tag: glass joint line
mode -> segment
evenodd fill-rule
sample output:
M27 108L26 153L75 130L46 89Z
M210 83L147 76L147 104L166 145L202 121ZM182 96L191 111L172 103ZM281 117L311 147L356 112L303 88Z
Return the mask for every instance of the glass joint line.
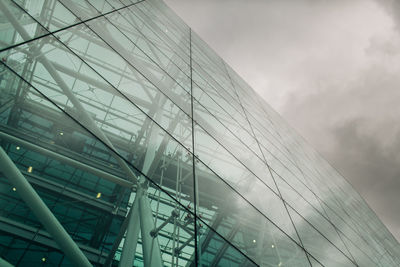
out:
M282 177L278 174L277 174L279 177L281 179L295 192L297 193L299 197L300 197L310 205L314 210L316 212L328 221L337 232L340 238L341 237L339 234L339 233L343 235L348 238L341 230L337 228L337 227L329 218L327 214L325 215L323 214L313 205L301 194L290 184ZM286 202L287 205L295 211L297 211L290 203ZM315 196L319 203L320 202L322 201L316 194ZM370 257L363 251L362 251L366 257ZM339 218L340 218L345 222L339 215L336 216ZM348 240L354 244L352 245L355 245L351 239ZM324 211L325 210L323 207L323 206L324 205L320 204ZM351 257L353 257L350 251L349 252ZM306 219L304 220L308 222L308 220ZM347 247L343 241L342 241L346 247ZM354 258L353 259L353 261L355 261ZM331 210L334 212L336 211ZM358 233L353 232L356 234Z
M352 227L354 226L349 225L347 221L343 219L340 215L338 215L334 209L333 209L318 196L315 194L316 193L312 190L300 180L313 194L317 196L318 199L320 201L323 203L336 214L337 217L343 220L346 225L357 235L362 239L363 239L366 244L372 249L376 252L379 253L374 246L370 245L368 241L360 234ZM341 202L337 201L337 197L330 187L328 185L328 189L332 194L341 208L346 214L350 218L352 218L342 206ZM346 182L351 187L354 189L352 186L343 175L341 175L335 167L331 166ZM319 153L319 152L313 149L313 152L319 155L321 160L325 161ZM301 139L302 138L303 142L307 143L307 141L303 137L299 135ZM370 258L366 252L362 251L368 258ZM316 171L321 175L320 171L319 170L315 168ZM345 193L341 187L339 187L340 190L344 193ZM360 194L354 190L354 192L358 195ZM309 156L307 153L306 156L309 160ZM351 239L351 238L348 239L354 244ZM263 111L267 114L265 110ZM264 109L262 105L261 107ZM373 261L375 260L370 259Z
M285 207L287 210L286 204L288 205L306 221L318 232L327 239L328 243L329 242L339 250L339 251L356 265L358 265L357 264L354 258L350 252L348 251L350 255L351 259L338 247L326 237L326 236L313 226L313 224L311 223L299 213L296 211L297 210L284 200ZM334 224L331 221L327 215L326 217L317 209L306 199L300 194L298 193L300 197L301 197L307 202L323 217L332 225L347 250L348 250L346 245L339 234L338 230ZM298 170L301 172L306 182L307 180L301 168L297 166ZM297 192L297 190L295 189L281 177L281 179L285 181L293 190ZM280 191L277 184L276 183L275 178L273 178L278 191ZM290 215L288 209L287 211L292 222L293 224L293 221ZM301 241L300 237L295 226L294 226L300 240L301 243ZM310 190L314 195L316 197L318 196L310 189ZM273 175L271 171L271 176L273 177ZM317 199L319 201L320 201L318 197Z
M53 37L59 42L72 54L81 60L81 62L85 64L87 66L107 83L117 92L138 109L148 118L155 124L163 130L168 135L178 143L189 152L191 153L191 151L189 150L178 140L169 132L156 121L145 112L135 103L124 94L111 83L96 70L84 60L69 47L63 42L59 40L56 36ZM173 100L168 97L162 90L158 89L156 85L152 84L157 90L163 94L173 103L185 114L189 117L191 116L185 112L179 105L175 104ZM139 71L137 69L137 72L141 74L146 80L148 78L147 77ZM136 69L133 65L129 64L130 65L136 70ZM40 25L39 21L34 20L39 24ZM115 51L111 46L110 47L111 49ZM152 83L149 79L148 82ZM142 2L146 0L143 0L139 2ZM139 3L138 1L134 4ZM30 18L34 19L33 17ZM31 87L33 87L32 84Z
M102 260L114 263L180 267L232 265L239 266L396 266L400 264L400 246L376 215L343 176L313 149L230 67L161 0L113 0L74 2L51 0L34 4L13 0L1 5L3 13L0 40L2 56L0 67L0 131L4 149L28 182L37 186L38 193L76 242L91 247L85 253L95 267L100 266ZM13 264L25 265L28 259L36 266L44 262L64 265L69 259L47 242L25 242L21 231L9 230L0 240L4 249L3 258ZM4 181L0 195L6 204L0 211L0 231L5 222L13 228L39 224L25 204L14 197L22 192ZM145 185L140 188L135 184L138 176ZM6 257L14 248L15 260ZM138 234L130 234L123 240L128 228ZM16 250L15 242L22 242L23 248ZM137 222L128 227L127 217ZM29 234L35 234L35 229L30 227ZM102 255L111 249L108 258Z
M260 144L256 136L255 139L258 145L262 155L264 157L264 161L267 166L273 180L278 191L280 199L282 199L286 210L294 228L298 237L302 247L306 251L296 227L287 208L287 204L290 207L308 223L322 236L329 242L337 249L346 257L356 265L357 265L351 253L350 254L350 258L339 248L333 243L311 223L299 213L298 213L294 207L293 207L283 199L283 197L280 192L279 188L272 173L269 165L266 160L263 152L261 149ZM254 136L255 134L251 124L247 116L247 114L242 104L241 103L240 98L235 87L224 62L222 60L222 63L224 66L228 77L231 83L233 89L238 99L239 103L243 110L244 115ZM337 232L338 230L336 227L329 219L324 216L332 225ZM296 165L296 166L303 176L304 177L303 171ZM304 185L315 195L316 195L305 183ZM306 252L307 258L309 253L312 256L311 252ZM304 198L304 200L308 202L308 200ZM292 187L289 183L288 186ZM317 209L315 210L320 213ZM284 146L286 149L288 147ZM344 244L346 248L348 247ZM310 260L308 259L310 263L311 266Z
M151 184L174 200L174 201L188 212L195 216L191 210L180 202L166 190L159 186L156 182L151 179L135 166L133 165L123 157L120 154L99 138L89 129L84 125L69 114L63 109L60 107L52 100L45 95L39 90L34 86L30 84L29 83L26 79L21 76L16 72L4 63L5 62L0 61L0 63L32 88L38 92L41 96L52 104L64 114L72 120L82 128L84 129L111 151L116 155L117 155L128 164L149 181Z
M110 146L100 139L90 130L80 122L73 117L60 107L52 100L45 95L38 89L34 86L29 83L25 78L21 76L11 68L4 63L5 62L0 61L0 63L8 69L15 75L18 77L29 86L38 92L38 94L51 103L58 109L77 124L84 129L111 151L116 155L117 155L128 164L144 177L145 177L148 182L167 195L172 199L182 208L187 212L193 215L197 220L202 221L205 225L209 226L208 223L203 220L189 208L180 202L169 192L163 188L150 178L142 172L142 171L132 164L119 154L119 152L110 147ZM210 229L226 242L230 244L237 249L240 254L241 254L250 261L257 265L249 256L245 254L228 240L221 234L210 227ZM270 219L266 217L270 222L276 226ZM277 227L282 232L287 235L284 231ZM249 201L242 196L241 196L245 201ZM192 154L193 158L196 156ZM188 150L189 154L191 152ZM297 245L297 243L293 240ZM226 185L230 186L229 184Z
M291 207L297 213L298 213L289 203L285 202L283 198L281 196L279 191L278 190L278 194L268 185L254 173L243 163L233 155L230 151L225 148L228 152L250 172L261 182L271 190L271 192L281 199L282 199L286 209L287 209L287 206ZM250 204L260 213L267 218L270 222L274 224L274 222L272 221L257 208L235 189L233 187L217 174L215 173L220 179L230 187L239 195L246 201ZM331 243L334 247L338 249L338 251L348 258L348 256L344 253L334 244L323 234L319 231L307 220L303 217L302 218L316 230L318 231L318 233ZM208 133L221 147L224 147L219 141L214 138ZM202 125L196 124L203 129L203 131L207 132L208 131L201 126ZM283 230L276 225L275 226L277 227L284 233L289 237L291 238L290 236L286 234ZM200 158L196 158L204 164L202 160ZM303 246L298 244L301 248L305 249ZM295 228L297 235L297 229ZM271 172L270 168L269 171ZM290 214L289 217L291 218ZM287 211L289 214L288 210ZM293 239L292 240L295 242ZM301 243L301 238L300 241Z
M192 40L191 35L192 31L189 27L189 38L190 72L190 85L191 107L191 125L192 147L193 154L192 159L192 166L193 180L194 202L194 212L195 216L194 225L195 223L194 229L195 249L194 253L195 257L195 265L198 266L200 257L199 258L199 253L202 254L199 250L198 242L197 241L199 237L198 233L197 210L198 194L197 189L196 166L195 168L196 161L194 156L195 154L195 144L194 121L194 117L193 113L194 111L193 94L193 90L192 67Z
M161 53L161 54L167 58L168 56L164 51L157 46L155 42L151 40L142 33L142 31L136 27L132 25L145 40L153 45L155 49ZM167 46L170 51L174 51L168 43L157 33L152 28L149 29L162 41L165 46ZM175 61L170 61L173 65L181 71L186 77L190 78L190 75L188 75L179 67ZM191 64L186 62L185 61L182 57L181 57L179 53L174 52L173 56L176 56L186 64ZM129 7L128 9L127 9L132 16L135 16L133 12ZM118 11L118 12L129 24L129 21ZM170 41L174 43L178 48L178 44L172 40ZM163 32L160 28L160 32Z
M271 168L267 161L263 152L261 148L260 143L256 137L254 130L248 118L246 111L243 106L240 100L239 94L238 94L234 84L226 66L223 61L222 63L225 68L228 77L231 83L233 89L238 99L240 105L243 111L244 115L256 141L265 163L276 187L279 195L279 198L282 202L288 215L292 225L300 242L300 244L305 254L310 265L311 267L312 265L308 255L312 255L312 253L308 252L304 246L304 245L295 225L287 207L279 188L275 180L273 173L271 172Z
M110 20L109 20L107 16L103 17L112 25L125 37L138 49L144 54L148 57L148 59L154 63L162 72L173 80L184 90L185 90L181 84L169 73L157 62L150 56L139 46L136 45L134 41L123 32ZM175 62L171 61L170 62L174 65L187 77L191 79L191 76L189 76L177 66ZM87 27L93 31L96 35L104 41L102 42L108 43L97 34L91 27L87 25ZM95 8L92 4L88 3L94 8ZM118 10L116 11L121 15ZM111 44L109 46L112 48ZM146 40L148 39L144 37ZM116 50L114 51L118 53ZM84 24L86 25L85 21ZM122 55L121 56L123 59Z
M101 37L99 36L97 32L96 32L92 29L89 27L93 32L94 33L102 40L103 40L104 43L108 44L108 46L123 58L122 55L121 55L109 44ZM131 62L125 61L134 68L135 68L140 74L141 72L137 70L134 66L129 63ZM143 74L141 75L147 79L147 77ZM169 100L174 103L176 103L171 99ZM172 136L178 143L179 141L175 139L176 138ZM66 8L69 10L68 7L67 7L62 3L65 7ZM185 111L181 109L185 114L187 113ZM246 168L248 167L246 165L242 163ZM70 10L71 13L74 14L74 12ZM200 124L199 126L201 127L206 131ZM264 183L260 178L259 180L263 183ZM211 134L210 136L215 139ZM154 120L153 122L157 124ZM221 143L220 145L224 147ZM268 188L269 186L265 184ZM79 56L75 54L75 55L79 57ZM115 88L117 91L119 90ZM133 102L131 103L135 105ZM178 104L177 106L180 108ZM151 82L150 80L147 81ZM40 24L39 21L38 24ZM200 103L199 103L200 105L202 104ZM168 131L167 134L169 134ZM83 23L85 22L84 20ZM155 85L154 86L157 88ZM128 100L130 101L129 98ZM239 140L242 142L240 139ZM219 143L217 140L216 141ZM255 175L254 172L253 174ZM152 119L151 117L150 119Z
M135 2L117 9L96 16L76 23L67 26L63 28L61 28L51 32L45 27L44 27L39 23L38 23L41 27L47 31L48 32L40 36L35 37L29 40L26 40L17 44L12 45L5 48L0 49L0 53L10 49L15 48L22 45L32 43L30 42L35 41L47 36L55 34L65 30L82 24L96 19L107 15L112 13L129 7L140 3L145 1L147 0L140 0L137 2ZM37 22L28 12L17 3L16 4L15 0L11 0L19 9L26 13L26 14Z
M144 74L138 69L130 62L121 55L112 45L107 42L95 31L90 27L85 24L85 20L83 23L102 41L107 45L108 45L111 50L112 50L117 54L130 66L144 78L151 84L161 92L166 97L173 103L175 104L177 108L178 108L185 114L190 117L190 113L189 115L181 106L176 104L173 100L155 85L153 81L152 81ZM181 87L186 93L187 95L191 95L178 83L176 84ZM164 68L163 70L162 68L161 70L165 72ZM172 78L173 79L176 83L176 80ZM168 75L170 74L165 73ZM70 12L72 12L74 14L71 10ZM147 53L146 56L148 56Z
M283 199L280 193L279 188L277 188L278 192L278 195L275 191L254 173L249 169L247 167L247 166L238 159L229 150L225 148L232 156L246 168L261 182L271 190L277 196L281 199L283 200ZM327 240L336 248L346 257L348 258L348 256L344 253L323 234L319 231L317 232L320 234ZM285 201L283 201L283 203L290 218L293 224L293 221L287 209L287 205L293 209L295 212L296 210L290 204ZM268 164L267 165L267 166L276 186L276 182L271 172L271 170ZM221 147L225 146L219 142L219 141L212 137L212 135L208 133ZM316 230L317 230L310 222L303 217L302 218ZM208 132L205 128L198 124L198 126L202 128L204 132ZM298 234L297 229L298 228L294 227L299 238L300 242L302 242ZM243 200L244 199L246 198L239 193L239 192L234 189L238 194L242 196ZM302 244L298 245L304 249L305 249ZM226 181L222 178L219 178L224 181ZM259 212L263 214L260 210ZM202 163L201 159L197 159L200 160ZM311 253L308 254L312 255Z
M340 234L340 233L347 237L344 233L342 233L340 229L338 229L336 225L331 221L325 209L321 203L323 201L315 192L310 189L310 190L313 194L317 200L323 210L325 214L326 215L323 214L316 208L307 200L294 188L289 184L282 178L291 188L295 191L306 201L323 217L328 221L329 221L337 233L343 244L349 253L351 258L353 262L357 265L356 261L345 242L343 240ZM306 178L302 170L299 166L298 168L305 179ZM321 177L322 175L320 172L316 167L315 170ZM347 223L341 216L337 215L340 218L350 227ZM369 258L368 254L367 254L363 251L364 254ZM354 233L358 235L355 231L351 228L354 232ZM332 211L336 213L333 209ZM327 205L326 203L323 204ZM329 205L328 208L330 208ZM361 235L360 238L362 238ZM307 181L306 179L304 180Z

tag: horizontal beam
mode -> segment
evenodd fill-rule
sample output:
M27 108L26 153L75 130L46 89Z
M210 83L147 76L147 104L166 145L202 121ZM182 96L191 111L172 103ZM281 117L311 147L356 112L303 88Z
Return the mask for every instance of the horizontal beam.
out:
M7 134L3 132L0 132L0 138L20 145L42 154L73 166L79 169L84 170L93 174L101 178L105 179L114 183L128 188L132 188L133 184L132 182L123 179L98 169L82 163L73 159L52 151L23 140L17 137Z
M47 231L28 225L0 216L0 232L3 237L6 233L17 238L24 240L28 242L33 242L42 246L53 249L60 250L60 248L54 241L51 236ZM90 261L100 264L104 264L106 258L108 254L99 250L92 248L82 244L77 245L84 253Z
M29 183L3 149L4 148L0 148L0 168L2 172L8 179L11 184L16 188L19 195L36 217L51 235L55 241L71 262L78 266L87 267L92 266L88 260L57 219Z
M97 209L114 214L121 217L125 217L127 213L127 209L120 207L116 208L113 204L108 202L101 199L96 198L96 195L91 196L87 194L71 188L56 182L45 179L37 175L31 174L33 173L22 172L29 182L33 185L50 191L71 199L78 203L86 204L92 208Z

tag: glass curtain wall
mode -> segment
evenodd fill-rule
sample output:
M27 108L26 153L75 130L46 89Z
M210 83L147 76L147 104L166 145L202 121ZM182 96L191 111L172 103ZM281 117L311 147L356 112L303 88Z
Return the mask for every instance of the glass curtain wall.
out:
M212 49L160 0L0 0L0 161L0 263L18 266L318 266L400 266L399 244L351 185L314 150L231 69Z

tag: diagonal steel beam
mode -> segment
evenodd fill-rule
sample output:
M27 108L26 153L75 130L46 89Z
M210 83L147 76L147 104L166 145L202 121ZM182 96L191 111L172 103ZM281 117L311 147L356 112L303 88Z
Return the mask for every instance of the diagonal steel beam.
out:
M95 123L94 120L85 109L77 98L56 70L52 63L48 60L46 56L36 47L32 45L30 48L31 52L36 56L37 60L41 63L71 102L80 114L80 121L85 124L89 129L93 131L95 135L112 148L110 152L114 155L120 166L127 174L127 178L133 182L137 182L137 177L129 167L125 161L115 152L116 150L111 142L105 134L100 129ZM19 22L13 15L5 4L0 0L0 9L16 30L20 35L24 41L30 40L31 38L24 28Z
M210 266L213 267L219 266L219 263L224 256L227 250L230 246L233 246L229 243L225 242L220 249L219 249ZM237 223L235 224L226 238L230 241L233 239L239 230L240 226L239 222L235 222Z
M0 266L5 267L13 267L15 266L11 264L2 258L0 258Z
M29 183L2 148L0 148L0 168L2 172L8 179L11 184L16 188L18 193L23 200L50 234L69 260L77 266L87 267L92 266L86 257L69 235L57 219Z
M132 266L134 262L139 235L140 229L141 228L139 214L139 204L140 200L143 195L143 188L139 185L136 192L135 199L127 217L128 221L126 233L126 236L123 247L119 264L118 267ZM116 244L118 242L113 243ZM119 244L121 240L118 243Z

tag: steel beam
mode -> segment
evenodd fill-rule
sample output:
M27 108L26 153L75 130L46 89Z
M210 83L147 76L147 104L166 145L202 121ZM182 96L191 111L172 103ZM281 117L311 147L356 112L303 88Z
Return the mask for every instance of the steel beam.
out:
M140 200L143 195L143 189L140 185L138 187L132 207L131 206L132 211L129 212L129 218L126 235L121 255L121 258L118 267L133 266L134 258L136 253L136 249L139 236L140 228L139 204Z
M133 210L131 209L130 209L127 216L125 218L120 228L117 236L110 251L104 264L104 267L109 267L112 265L113 259L115 254L118 249L119 245L124 237L127 227L128 227L129 219Z
M44 148L16 137L0 131L0 138L20 145L27 148L47 156L51 158L68 164L77 168L91 173L106 180L110 181L116 184L129 188L133 187L133 183L101 170L82 163L66 156L60 154Z
M219 266L219 263L223 257L224 257L227 250L230 246L233 246L230 243L226 242L224 242L222 246L219 249L210 265L212 267ZM226 238L229 242L231 242L239 230L240 226L240 224L241 223L237 222L236 223L231 230Z
M169 217L159 226L155 229L154 229L150 232L151 236L156 237L161 230L169 223L170 223L179 216L179 213L175 208L171 213L170 217Z
M164 267L163 263L158 238L156 237L153 238L150 233L155 227L151 206L148 198L146 194L140 198L139 204L140 216L140 221L142 241L144 262L144 266Z
M0 258L0 266L5 267L13 267L15 266L11 264L2 258Z
M63 65L53 61L51 62L56 69L56 70L66 74L77 79L93 86L106 92L113 94L115 94L115 89L108 84L100 81L82 73L77 72ZM128 98L133 99L137 105L146 109L150 109L152 103L147 101L147 100L139 98L137 95L129 94L130 93L124 91L123 94L127 96ZM146 86L132 79L133 82L137 82L139 84L147 90L150 90ZM129 76L121 74L122 73L117 73L115 74L120 75L124 78L130 78ZM150 89L154 90L153 88Z
M69 260L77 266L87 267L92 266L86 257L56 218L19 170L8 156L4 150L0 147L0 168L9 181L17 190L17 191L20 196L35 215L38 220L42 223Z
M32 242L39 245L47 248L52 251L58 251L60 248L48 232L42 229L21 223L11 219L0 216L0 229L8 235L15 237L17 239L25 240L28 242ZM108 255L107 253L80 243L78 246L84 253L91 262L99 264L104 264L105 259Z
M115 215L121 217L125 217L127 213L127 208L117 207L111 203L101 199L97 199L94 195L89 195L69 187L65 187L65 185L52 181L47 178L48 177L44 178L25 171L21 171L22 173L31 185L36 188L37 187L48 190L55 194L61 195L70 199L75 203L83 203L89 205L91 209L100 210L107 213Z
M30 50L32 53L43 66L58 85L74 106L78 111L80 116L79 121L84 124L100 139L108 145L112 149L110 151L116 159L120 166L125 172L128 178L133 182L137 182L137 177L129 167L125 161L115 152L116 150L113 145L108 138L104 133L95 123L93 119L85 109L75 95L62 78L51 63L43 53L37 47L31 46ZM16 30L20 35L25 42L31 39L29 35L13 15L5 4L0 0L0 9Z

